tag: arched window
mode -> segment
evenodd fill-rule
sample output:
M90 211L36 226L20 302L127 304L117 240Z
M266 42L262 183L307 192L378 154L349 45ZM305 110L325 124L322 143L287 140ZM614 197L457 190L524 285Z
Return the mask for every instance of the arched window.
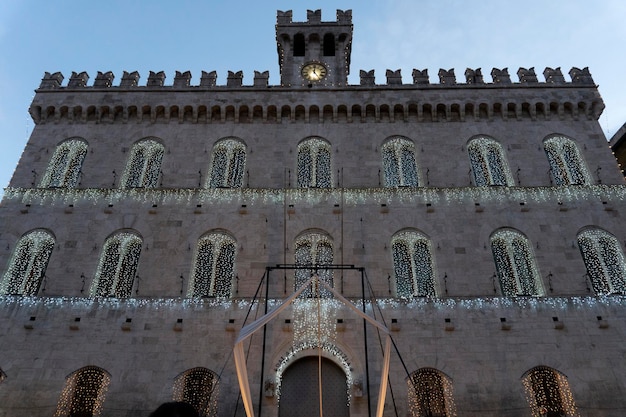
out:
M222 232L212 232L201 237L198 242L194 259L192 276L187 295L189 297L230 297L231 295L236 253L236 242L232 237Z
M392 239L391 245L393 257L394 271L396 286L396 296L401 297L426 296L436 297L434 274L434 264L432 258L432 248L430 240L424 235L416 231L402 231L394 235Z
M36 229L22 236L17 243L7 270L0 283L0 294L37 295L47 267L55 243L55 239L50 232L42 229Z
M326 56L335 56L335 37L332 33L328 33L324 35L323 42L323 55Z
M581 155L576 145L571 139L561 136L552 136L544 141L544 147L550 166L550 171L556 185L577 185L590 184L591 180Z
M304 140L298 146L297 175L298 187L305 188L309 187L326 188L332 187L331 160L331 147L329 143L323 139L315 137Z
M320 268L326 265L332 265L333 261L333 243L331 237L321 232L310 231L298 237L295 242L295 263L299 266L311 266L311 268L301 269L297 269L295 273L295 289L297 289L305 283L313 274L317 274L321 281L326 282L329 286L333 287L333 275L331 270ZM320 295L323 297L330 297L332 293L324 288L320 288ZM313 297L314 295L310 288L302 293L301 297Z
M294 35L293 42L293 56L305 56L305 38L304 34L300 33L298 33Z
M623 252L619 242L614 236L603 230L598 228L588 228L578 234L577 237L579 248L595 293L599 295L610 294L626 294L626 264Z
M185 371L176 377L174 384L174 391L173 400L187 403L193 406L201 417L208 417L215 416L217 411L218 380L219 378L216 373L206 368L201 367L197 367Z
M77 138L73 138L61 142L56 148L41 182L40 187L74 188L78 185L80 178L82 165L87 152L88 145L83 139Z
M207 184L208 188L218 188L222 187L235 188L243 187L243 182L246 160L246 145L239 140L234 138L229 138L218 141L213 148L211 168Z
M431 368L421 368L411 374L407 380L409 405L411 417L452 417L456 416L456 409L453 398L452 383L450 378L438 370Z
M155 140L151 139L144 139L137 143L132 147L125 171L122 178L122 188L154 188L158 187L162 160L164 153L164 146Z
M126 298L131 296L138 262L142 246L142 239L135 233L125 231L119 232L107 238L103 247L95 279L92 284L90 292L92 296Z
M518 231L511 229L502 229L491 235L491 246L493 254L502 293L505 296L517 296L524 295L539 296L544 295L543 288L535 261L531 245L527 238Z
M501 145L493 139L486 137L478 137L470 141L468 145L468 152L476 186L512 186L514 183Z
M526 395L533 417L550 417L573 416L578 415L576 408L568 382L567 377L556 370L545 366L538 366L529 370L523 375L522 380L525 389Z
M415 159L414 145L412 141L401 137L396 137L388 140L382 145L381 152L383 160L384 178L385 187L418 187L418 181L417 167Z
M56 410L55 417L92 417L99 416L102 410L102 407L111 378L109 373L103 369L95 366L88 366L78 370L67 376L65 386L63 390Z

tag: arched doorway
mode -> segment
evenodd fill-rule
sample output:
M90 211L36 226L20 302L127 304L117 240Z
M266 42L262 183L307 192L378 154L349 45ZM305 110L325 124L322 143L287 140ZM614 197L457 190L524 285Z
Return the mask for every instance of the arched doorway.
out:
M346 376L343 370L332 361L323 357L309 356L298 360L288 367L283 374L282 378L279 408L279 417L316 417L320 415L319 410L320 401L319 388L319 368L321 359L322 401L323 417L349 417L348 398Z

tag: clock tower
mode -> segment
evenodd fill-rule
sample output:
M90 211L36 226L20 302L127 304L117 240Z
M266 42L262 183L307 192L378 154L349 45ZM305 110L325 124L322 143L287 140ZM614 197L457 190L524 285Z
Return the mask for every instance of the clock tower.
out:
M337 10L337 20L333 22L321 22L321 10L307 11L307 22L292 22L292 10L284 12L277 11L276 37L282 86L311 88L318 86L330 87L347 85L347 79L349 71L353 25L351 10Z

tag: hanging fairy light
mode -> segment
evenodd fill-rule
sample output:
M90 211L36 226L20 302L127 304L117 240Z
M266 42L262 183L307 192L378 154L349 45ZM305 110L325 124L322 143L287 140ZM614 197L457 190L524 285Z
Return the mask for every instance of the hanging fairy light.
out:
M157 187L160 173L162 160L164 153L164 146L155 140L150 139L146 139L137 143L132 147L127 165L122 177L121 184L121 188L153 188Z
M86 155L88 146L84 140L77 138L65 140L57 146L40 184L41 188L54 187L59 187L72 188L78 185L82 164Z
M610 294L626 294L626 262L619 241L612 235L602 229L594 228L589 228L579 233L577 238L579 247L595 294L599 295Z
M413 142L403 137L395 137L386 141L381 148L381 152L383 161L384 177L386 187L418 187L418 176Z
M102 410L102 407L111 378L108 372L96 366L87 366L74 372L67 377L65 386L63 390L54 417L76 416L99 416Z
M539 296L544 295L543 287L540 282L540 278L533 255L532 250L527 238L517 231L510 229L501 229L493 234L491 238L491 246L503 296L518 296L522 295Z
M544 417L552 415L579 417L575 404L566 376L559 372L551 368L544 366L539 366L530 370L523 376L522 381L533 417Z
M409 410L412 417L425 417L429 416L452 417L456 417L456 407L454 401L451 379L439 371L432 368L422 368L412 373L407 380L408 392Z
M187 295L189 297L230 297L232 289L232 282L234 278L234 272L236 252L236 241L230 236L221 232L214 232L201 237L198 242L193 262L193 268L192 275Z
M298 187L305 188L311 187L322 188L328 188L332 187L331 150L330 144L322 138L310 138L301 142L298 146L297 169L297 179Z
M396 283L396 296L405 298L412 297L436 297L434 277L434 264L432 258L432 246L429 239L422 234L416 231L403 231L394 235L391 245L393 254L394 272Z
M476 186L487 186L491 185L512 186L514 182L504 155L502 147L499 143L492 139L485 137L479 137L470 141L468 145L468 151Z
M569 185L582 185L591 183L591 178L586 168L581 155L575 143L571 140L565 137L559 136L555 136L544 141L544 147L550 166L550 171L556 185L560 186Z
M123 298L131 296L137 266L142 245L142 239L135 234L127 232L120 232L108 238L104 245L94 280L91 287L90 294L93 297L114 297Z
M201 417L213 417L217 415L219 379L218 375L214 372L206 368L201 367L197 367L185 371L176 377L173 389L173 400L178 401L185 402L193 406Z
M223 139L216 143L213 149L212 163L209 177L207 181L207 187L211 188L226 187L242 187L246 160L246 147L241 141L235 138Z

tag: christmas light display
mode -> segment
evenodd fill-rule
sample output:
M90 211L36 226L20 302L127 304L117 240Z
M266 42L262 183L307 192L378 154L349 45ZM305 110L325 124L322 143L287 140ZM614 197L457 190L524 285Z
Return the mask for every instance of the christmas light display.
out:
M540 280L540 276L537 269L532 250L527 238L518 231L511 229L501 229L493 234L491 238L491 246L503 296L518 296L522 295L533 296L539 296L544 295L543 287Z
M188 297L230 297L234 275L234 271L236 252L236 241L230 236L221 232L213 232L201 237L198 242L194 258L192 275L187 294Z
M201 417L212 417L217 415L217 404L219 382L219 378L216 373L206 368L201 367L197 367L188 370L177 376L174 383L173 394L173 400L185 402L193 406L198 412Z
M298 237L295 242L295 261L297 265L304 266L312 265L312 269L297 269L295 272L295 282L294 289L298 289L301 286L315 274L323 281L332 287L333 285L333 275L331 270L321 268L317 270L316 266L332 265L333 261L333 243L331 239L328 235L317 232L308 232ZM308 288L301 294L301 298L307 298L315 296L312 288ZM324 288L318 288L321 297L330 297L331 293Z
M242 187L245 169L246 157L246 147L241 141L235 138L223 139L216 143L213 149L212 162L210 171L210 175L207 182L207 187L211 188L226 187Z
M533 417L553 417L566 416L579 417L575 404L566 376L559 372L551 368L544 366L538 366L526 372L522 379L528 402L530 406Z
M394 235L391 243L393 258L396 287L396 296L401 297L425 296L436 297L434 277L434 265L432 257L432 247L429 239L422 234L416 231L403 231Z
M40 184L40 187L61 187L72 188L77 186L79 182L81 169L88 147L87 143L83 140L79 138L72 138L64 141L57 146Z
M443 417L452 417L456 416L456 408L453 397L452 383L449 377L437 370L432 368L421 368L411 374L407 380L408 390L409 410L412 417L428 417L432 416Z
M544 147L550 166L550 171L556 185L560 186L567 185L574 185L591 184L591 179L583 161L582 157L575 143L571 140L565 137L559 136L555 136L544 141Z
M626 264L623 251L618 240L612 235L602 229L594 228L588 228L578 234L578 244L595 294L601 295L606 294L626 294Z
M121 181L121 188L153 188L158 187L162 160L164 153L164 146L155 140L149 139L144 139L133 146L131 150L129 159Z
M418 187L418 177L413 142L403 137L395 137L386 141L381 148L381 152L383 160L384 176L384 182L386 187Z
M91 296L98 297L106 297L110 296L120 298L131 297L136 270L142 246L142 239L135 234L127 232L120 232L107 239L103 248L96 274L90 290Z
M468 152L476 186L487 186L491 185L510 186L514 184L503 150L500 144L494 140L486 137L478 137L470 141L468 145Z
M332 187L331 150L330 144L322 138L310 138L301 142L298 146L297 169L297 179L298 187L303 188L313 187L320 188L328 188Z
M95 417L100 415L108 386L111 378L109 373L99 367L91 366L87 366L74 372L67 377L65 386L63 390L56 410L55 417L87 416L91 416Z
M47 231L42 229L38 229L30 232L21 237L17 244L10 261L9 266L0 283L0 294L8 294L37 295L39 288L44 277L47 265L55 243L55 238Z

